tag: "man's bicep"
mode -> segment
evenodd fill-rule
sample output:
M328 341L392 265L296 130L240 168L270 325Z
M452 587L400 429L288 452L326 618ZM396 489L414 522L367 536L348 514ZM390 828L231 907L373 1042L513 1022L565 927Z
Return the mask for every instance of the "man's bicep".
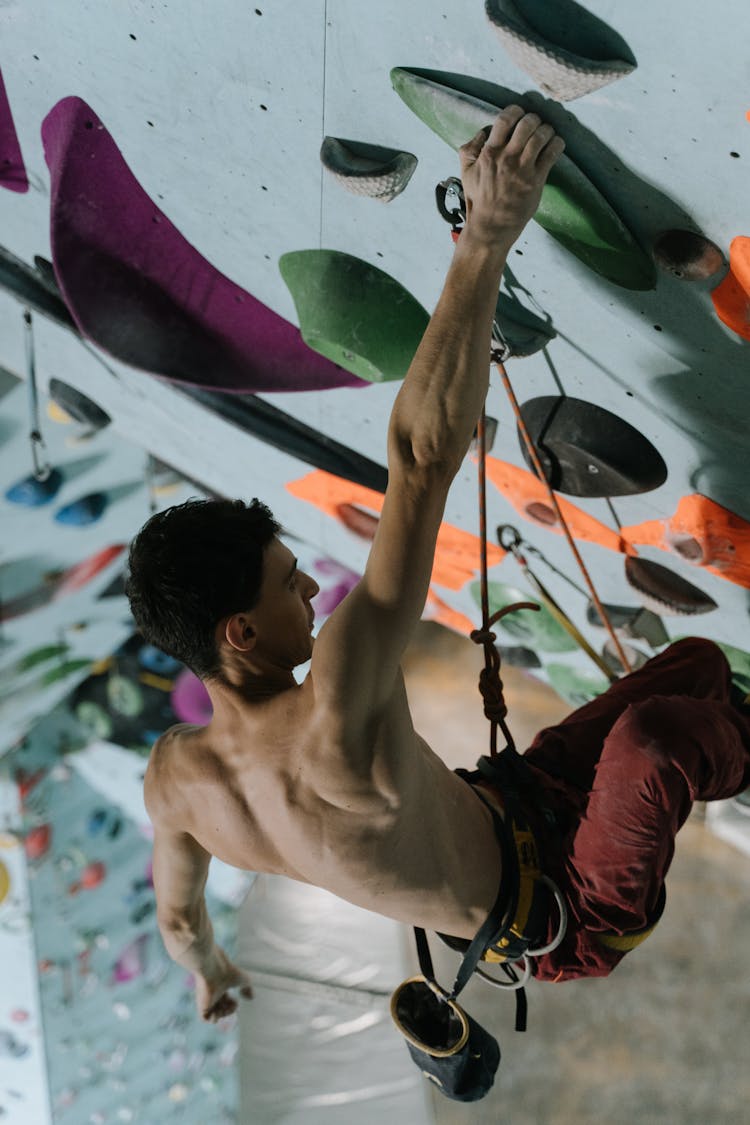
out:
M157 904L158 917L163 924L175 926L192 917L202 902L211 856L191 835L155 822L153 848L153 878Z

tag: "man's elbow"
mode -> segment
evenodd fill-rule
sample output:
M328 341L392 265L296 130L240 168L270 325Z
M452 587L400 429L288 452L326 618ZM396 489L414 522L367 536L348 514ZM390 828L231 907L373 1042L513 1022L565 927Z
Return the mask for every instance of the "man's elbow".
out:
M163 939L166 945L188 947L195 942L200 932L200 921L197 910L164 910L157 912L157 924Z

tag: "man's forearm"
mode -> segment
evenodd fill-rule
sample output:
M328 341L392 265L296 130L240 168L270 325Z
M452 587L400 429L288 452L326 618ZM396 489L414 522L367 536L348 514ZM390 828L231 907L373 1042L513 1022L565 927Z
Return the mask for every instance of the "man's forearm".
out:
M159 921L159 927L165 947L170 957L177 963L194 974L206 975L210 970L216 949L212 925L204 902L201 903L194 916L177 920Z
M470 223L458 242L440 299L395 402L391 418L390 436L400 449L420 463L443 466L451 475L457 472L470 444L488 389L491 328L502 273L511 241L490 244L472 236Z

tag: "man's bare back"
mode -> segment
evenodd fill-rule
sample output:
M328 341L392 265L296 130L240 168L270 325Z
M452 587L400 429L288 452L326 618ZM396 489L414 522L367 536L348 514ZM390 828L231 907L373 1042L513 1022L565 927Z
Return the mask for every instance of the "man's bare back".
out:
M471 939L486 917L496 897L500 874L500 854L490 812L469 787L450 771L413 728L403 679L400 675L375 733L371 773L353 773L346 747L336 744L336 732L315 707L316 658L313 652L311 672L304 682L248 712L240 711L232 730L178 726L165 733L153 749L146 781L150 813L158 817L167 814L171 825L191 835L208 853L236 867L262 873L280 874L322 887L352 903L408 923ZM325 645L325 625L316 644Z
M207 728L175 728L158 741L147 772L144 798L154 826L154 876L160 930L171 956L195 974L198 1006L204 1018L215 1019L235 1009L231 988L249 989L248 979L215 944L203 894L211 854L244 869L279 873L323 887L353 903L410 924L472 939L494 904L503 872L490 811L466 783L455 776L413 729L400 663L424 608L448 492L466 456L488 390L490 333L500 282L509 249L537 208L546 176L565 145L538 117L512 105L459 151L468 215L441 296L394 404L388 432L388 489L363 578L331 615L312 646L314 580L297 569L292 553L269 528L280 529L264 505L218 502L210 512L187 506L154 515L131 548L129 589L134 614L147 637L200 671L214 707ZM305 684L297 685L293 670L312 659Z

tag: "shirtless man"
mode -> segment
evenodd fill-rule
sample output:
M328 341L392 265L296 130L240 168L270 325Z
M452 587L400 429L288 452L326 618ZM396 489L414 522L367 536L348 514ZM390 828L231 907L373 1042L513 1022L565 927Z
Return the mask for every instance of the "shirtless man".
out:
M251 996L249 979L215 944L203 894L211 855L241 869L279 874L317 885L359 906L410 924L472 939L498 895L500 853L490 812L468 785L449 770L413 728L400 663L424 608L438 533L449 489L467 452L488 390L490 327L507 253L537 208L546 177L565 146L550 125L512 105L459 151L468 215L440 299L394 404L388 435L389 486L364 577L326 622L312 645L314 579L299 570L269 514L249 517L239 501L189 504L154 516L131 547L129 593L135 620L147 638L190 665L204 679L214 713L207 727L173 726L154 745L145 779L145 803L154 827L154 879L160 930L170 956L195 975L198 1011L212 1022L236 1009L232 988ZM249 564L238 546L255 536L255 556L261 560L260 586L226 575ZM204 620L201 657L187 637L210 604L217 608L209 629ZM292 671L312 657L310 675L298 686ZM235 556L214 565L213 552ZM236 502L243 512L227 515Z

